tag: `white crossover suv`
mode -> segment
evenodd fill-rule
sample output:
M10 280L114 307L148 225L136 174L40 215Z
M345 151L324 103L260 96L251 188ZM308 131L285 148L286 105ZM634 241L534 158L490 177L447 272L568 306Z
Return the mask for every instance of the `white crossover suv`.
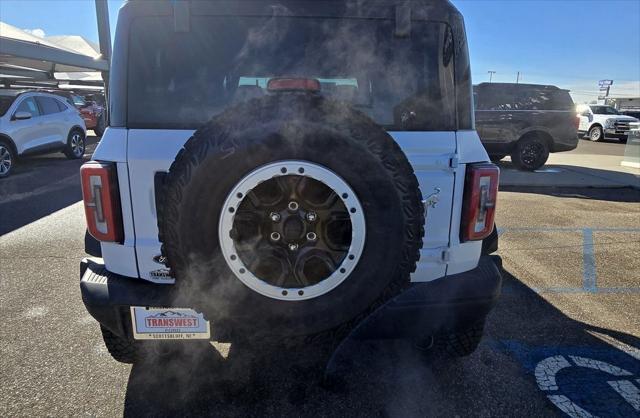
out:
M80 290L88 312L99 322L107 349L118 361L133 362L151 347L175 340L251 341L256 347L270 339L338 341L346 336L438 340L456 355L468 355L478 346L487 316L501 292L500 258L488 255L498 247L494 223L499 172L486 153L475 130L470 63L462 15L447 1L334 0L202 1L127 1L119 11L110 78L109 125L91 160L80 169L89 237L84 243L91 257L81 261Z
M18 156L59 151L63 151L68 158L73 159L81 158L84 154L86 129L84 122L76 109L59 96L51 94L28 90L0 89L0 178L9 176L15 164Z

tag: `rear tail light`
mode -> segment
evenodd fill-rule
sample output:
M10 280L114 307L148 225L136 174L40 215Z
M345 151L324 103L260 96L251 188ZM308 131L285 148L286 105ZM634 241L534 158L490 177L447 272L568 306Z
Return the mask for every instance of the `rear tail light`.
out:
M574 122L576 130L580 129L579 128L580 120L580 116L576 116Z
M81 176L82 191L88 230L90 234L100 241L121 243L123 238L123 229L116 167L115 163L104 163L91 161L82 165L80 170Z
M495 212L499 179L499 169L496 165L489 163L467 165L463 206L461 233L461 241L466 241L481 240L487 237L492 231L494 226Z
M320 89L320 83L317 79L301 78L273 78L268 81L267 86L268 91L290 91L301 90L314 92L318 92Z

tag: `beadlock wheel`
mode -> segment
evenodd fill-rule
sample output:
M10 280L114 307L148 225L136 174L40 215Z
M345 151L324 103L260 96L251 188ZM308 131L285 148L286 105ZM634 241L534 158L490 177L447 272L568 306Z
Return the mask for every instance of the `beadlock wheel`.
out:
M347 279L359 261L364 247L366 231L364 212L356 194L343 179L329 169L309 162L291 160L273 163L259 168L246 175L230 192L222 208L219 226L220 245L225 260L231 270L240 281L253 290L265 296L278 300L297 301L314 298L328 293Z

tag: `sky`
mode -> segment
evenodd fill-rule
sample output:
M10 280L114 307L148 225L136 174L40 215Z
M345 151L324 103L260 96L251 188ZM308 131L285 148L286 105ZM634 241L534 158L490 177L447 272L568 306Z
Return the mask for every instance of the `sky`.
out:
M597 81L603 79L614 79L611 95L640 97L640 0L451 0L465 17L474 83L489 81L488 71L495 71L493 82L515 82L517 72L521 72L520 81L528 83L552 84L571 90L575 101L580 103L597 99ZM4 22L42 36L78 34L94 42L98 41L94 1L90 0L0 0L0 20ZM122 0L109 0L112 36L115 32L116 16Z

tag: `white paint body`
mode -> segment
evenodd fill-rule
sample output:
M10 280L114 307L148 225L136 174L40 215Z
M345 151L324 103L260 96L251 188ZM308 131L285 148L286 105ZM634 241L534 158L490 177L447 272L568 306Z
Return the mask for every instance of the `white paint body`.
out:
M63 148L67 143L68 137L72 128L79 127L86 133L85 124L77 110L64 101L61 97L52 94L33 92L21 93L14 101L4 115L0 117L0 137L5 136L11 139L19 155L32 151L50 148ZM64 110L48 114L44 114L35 101L39 97L52 99L64 106ZM35 115L28 119L19 120L14 117L21 105L25 105L28 101L37 107L39 114Z
M578 132L583 133L588 133L593 126L599 126L608 131L615 134L615 123L624 121L631 122L638 122L638 119L625 115L602 114L594 113L589 106L582 105L577 107L579 122Z
M405 153L413 167L424 198L433 203L427 210L424 239L417 268L410 278L414 282L426 282L473 269L477 266L481 251L482 241L461 243L459 239L465 172L467 164L489 160L476 132L470 131L431 132L389 132ZM152 276L153 272L163 267L153 260L160 252L155 202L154 178L156 173L168 171L177 154L194 131L190 130L169 130L108 128L93 156L95 160L117 162L125 239L123 244L102 243L103 258L109 271L131 277L137 277L149 281L168 284L175 282L171 278Z

